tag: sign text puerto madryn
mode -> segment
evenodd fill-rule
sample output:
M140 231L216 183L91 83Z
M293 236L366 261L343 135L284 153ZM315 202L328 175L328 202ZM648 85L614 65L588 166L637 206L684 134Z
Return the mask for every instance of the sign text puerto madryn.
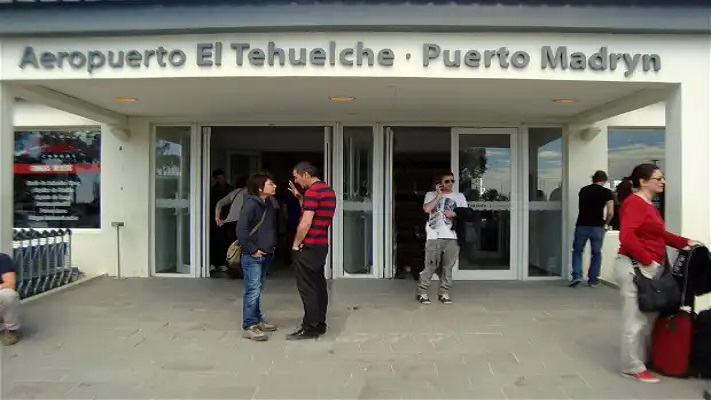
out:
M529 52L501 47L497 49L468 50L444 48L434 43L424 43L417 53L397 54L390 48L374 49L365 46L363 42L358 42L353 46L341 46L333 40L326 47L279 47L273 42L268 42L266 47L256 47L249 43L197 43L194 52L189 53L182 49L168 49L161 46L151 49L67 51L38 51L32 46L25 46L19 65L23 69L30 67L47 70L60 69L85 70L90 73L104 69L181 68L190 63L203 68L217 68L226 66L241 67L247 65L255 67L297 66L334 67L392 67L397 62L417 62L418 58L423 68L438 64L451 68L465 68L474 69L498 67L502 69L526 69L532 65L532 56ZM538 60L533 63L544 70L564 70L623 71L626 78L637 72L660 71L662 58L657 54L612 52L605 46L591 54L571 50L566 46L541 46Z

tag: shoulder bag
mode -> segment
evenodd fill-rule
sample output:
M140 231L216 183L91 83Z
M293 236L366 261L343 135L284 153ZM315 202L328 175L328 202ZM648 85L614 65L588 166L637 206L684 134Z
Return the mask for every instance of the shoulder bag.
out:
M663 314L667 314L677 312L681 305L681 291L677 282L672 274L667 262L659 268L663 268L662 274L652 279L648 278L642 274L639 267L634 267L635 273L633 281L637 287L638 293L637 295L639 308L641 312L659 312Z

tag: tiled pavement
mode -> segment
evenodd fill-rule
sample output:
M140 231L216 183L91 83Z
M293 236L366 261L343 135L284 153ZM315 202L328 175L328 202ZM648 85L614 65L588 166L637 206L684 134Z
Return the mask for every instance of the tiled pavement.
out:
M176 279L147 279L119 280L104 278L23 305L26 338L15 346L2 349L2 398L94 398L275 399L368 398L495 399L534 398L701 399L702 382L691 380L664 379L660 385L646 385L626 380L617 375L619 298L614 290L606 287L569 289L560 282L455 282L454 305L432 304L424 307L414 301L414 281L339 280L331 283L330 331L317 341L287 342L283 336L297 325L302 311L292 279L269 280L262 302L268 318L282 327L267 343L256 343L240 338L240 281Z

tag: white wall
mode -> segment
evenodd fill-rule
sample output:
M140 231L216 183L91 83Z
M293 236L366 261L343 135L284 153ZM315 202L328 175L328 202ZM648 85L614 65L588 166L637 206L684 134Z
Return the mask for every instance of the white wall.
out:
M108 273L114 276L116 268L116 247L115 232L110 228L112 212L109 210L117 206L112 200L114 183L120 176L124 176L124 172L117 163L116 155L113 150L116 146L117 139L103 126L102 135L101 158L102 165L101 180L101 199L102 229L74 229L72 239L72 250L73 264L88 275L95 275ZM41 105L28 102L21 101L16 103L14 110L14 124L16 130L31 128L37 129L46 128L78 128L92 126L101 126L98 122ZM142 266L147 263L142 261Z

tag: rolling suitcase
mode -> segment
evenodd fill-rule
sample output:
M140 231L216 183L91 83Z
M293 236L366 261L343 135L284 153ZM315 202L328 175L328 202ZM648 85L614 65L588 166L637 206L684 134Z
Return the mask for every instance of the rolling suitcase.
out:
M688 377L690 373L690 362L692 351L692 341L695 316L693 310L693 294L688 297L689 269L689 263L692 258L694 248L687 250L681 250L671 267L672 273L681 289L681 309L669 315L660 315L655 324L652 335L651 363L652 369L663 375L675 377Z
M694 377L705 379L711 379L711 310L705 310L698 314L694 322L690 362L691 372Z

